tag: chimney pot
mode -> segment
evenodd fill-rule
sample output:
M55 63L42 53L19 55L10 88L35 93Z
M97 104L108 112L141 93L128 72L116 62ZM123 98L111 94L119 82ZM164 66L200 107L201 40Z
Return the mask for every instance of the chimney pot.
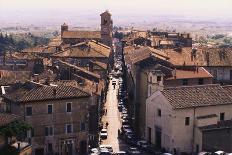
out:
M55 96L57 92L56 88L53 88L53 95Z

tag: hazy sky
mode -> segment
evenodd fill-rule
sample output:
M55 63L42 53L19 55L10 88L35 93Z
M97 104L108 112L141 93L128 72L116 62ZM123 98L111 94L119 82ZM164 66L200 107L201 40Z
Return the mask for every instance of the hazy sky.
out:
M8 12L21 11L25 11L25 12L33 10L38 11L42 9L58 11L58 10L63 11L67 11L71 9L79 10L84 11L89 11L93 12L96 11L100 11L108 9L112 12L119 14L127 13L136 14L150 13L153 14L185 14L185 13L193 15L205 14L210 16L217 15L221 15L232 16L232 0L0 0L0 6L1 14L3 10Z
M107 9L111 12L114 18L121 18L121 16L127 16L160 15L169 15L192 16L197 16L215 18L228 18L232 19L232 0L0 0L0 24L2 19L8 17L14 20L14 16L19 16L16 18L21 18L36 17L44 15L56 17L62 16L71 14L80 15L84 14L88 15L92 15L95 17L99 17L99 13Z

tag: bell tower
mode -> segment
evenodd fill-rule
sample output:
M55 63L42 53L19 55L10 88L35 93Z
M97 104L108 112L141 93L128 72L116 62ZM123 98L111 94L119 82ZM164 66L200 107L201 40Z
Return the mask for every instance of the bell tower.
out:
M112 36L113 26L113 22L111 18L111 13L110 15L109 11L107 11L103 12L101 15L100 13L101 19L101 36L102 42L106 45L110 47L112 46Z

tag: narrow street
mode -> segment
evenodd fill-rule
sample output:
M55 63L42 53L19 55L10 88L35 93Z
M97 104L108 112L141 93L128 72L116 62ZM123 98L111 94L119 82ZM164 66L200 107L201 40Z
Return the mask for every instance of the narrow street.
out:
M127 144L124 144L122 140L118 139L118 129L121 129L121 123L120 114L117 107L118 103L117 94L119 86L118 85L118 79L113 79L112 81L111 79L110 82L106 100L105 107L107 110L107 114L103 116L103 119L104 127L107 121L109 124L107 128L108 134L108 135L107 139L102 141L102 144L107 144L112 145L113 151L116 152L121 150L125 150L127 148L126 145ZM114 80L114 82L115 80L117 84L114 90L112 83L113 80Z

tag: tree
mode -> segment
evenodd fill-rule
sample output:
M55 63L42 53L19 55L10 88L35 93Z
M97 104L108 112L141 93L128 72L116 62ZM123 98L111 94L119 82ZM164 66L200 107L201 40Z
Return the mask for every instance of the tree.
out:
M4 137L5 137L6 141L4 142L8 143L8 138L16 137L19 138L23 138L26 132L27 131L31 129L32 128L31 125L28 124L22 121L17 120L17 121L12 122L4 126L1 126L0 129L0 135Z
M116 38L120 40L124 37L123 33L121 32L116 31L114 34L114 38Z

